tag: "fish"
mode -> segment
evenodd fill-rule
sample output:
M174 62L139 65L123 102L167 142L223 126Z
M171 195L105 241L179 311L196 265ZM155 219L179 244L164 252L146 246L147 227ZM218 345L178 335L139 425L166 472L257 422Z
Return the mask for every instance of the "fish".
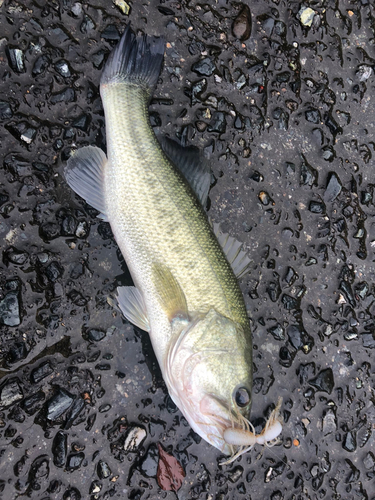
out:
M64 169L65 178L69 186L90 205L100 212L99 217L108 222L131 274L134 286L117 287L117 300L124 317L139 328L149 333L154 351L170 396L196 433L233 460L256 443L267 443L279 433L277 413L273 413L270 431L258 439L249 421L252 398L252 340L249 318L237 278L248 272L251 261L234 238L221 232L219 226L210 222L205 211L211 176L209 165L194 147L184 147L169 138L158 141L150 124L148 106L162 68L165 43L163 38L145 35L136 36L128 24L120 41L109 55L100 80L100 92L105 115L107 153L95 146L82 147L71 155Z

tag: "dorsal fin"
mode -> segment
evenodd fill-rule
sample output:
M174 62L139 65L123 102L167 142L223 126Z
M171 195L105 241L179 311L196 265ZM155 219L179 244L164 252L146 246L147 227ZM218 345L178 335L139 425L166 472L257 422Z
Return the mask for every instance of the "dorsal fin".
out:
M193 146L183 147L175 141L165 136L161 141L161 147L167 156L175 166L179 169L194 191L203 207L206 207L211 177L211 171L209 166L199 149Z

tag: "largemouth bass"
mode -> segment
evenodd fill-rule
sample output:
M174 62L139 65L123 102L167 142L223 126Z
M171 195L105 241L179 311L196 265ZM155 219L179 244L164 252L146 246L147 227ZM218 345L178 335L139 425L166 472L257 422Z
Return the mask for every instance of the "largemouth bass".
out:
M81 148L71 156L65 169L66 180L73 190L100 212L103 219L109 222L117 243L126 261L135 286L118 288L118 303L125 317L140 328L148 332L170 395L195 431L224 454L235 457L246 451L256 437L248 420L251 406L252 370L252 343L249 322L242 294L232 267L240 274L249 266L249 260L240 250L238 242L224 235L219 236L225 252L219 242L202 206L207 198L211 175L204 163L200 166L199 155L170 141L165 141L163 150L149 123L148 104L160 73L164 52L164 40L148 36L136 37L128 26L121 40L109 57L101 78L100 91L105 113L107 148L107 155L100 149L92 146Z

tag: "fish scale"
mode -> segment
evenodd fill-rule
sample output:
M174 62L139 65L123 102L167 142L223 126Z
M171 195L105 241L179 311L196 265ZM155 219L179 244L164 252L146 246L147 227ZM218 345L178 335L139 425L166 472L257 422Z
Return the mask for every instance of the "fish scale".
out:
M129 266L133 279L145 294L145 301L149 301L147 291L154 295L150 274L152 261L165 263L179 282L185 293L189 310L206 312L210 305L226 316L233 315L234 320L249 323L237 281L216 239L212 234L206 216L186 182L178 171L166 158L148 123L146 104L148 99L146 92L122 83L107 85L101 92L106 117L108 142L108 162L105 178L109 219L117 242Z

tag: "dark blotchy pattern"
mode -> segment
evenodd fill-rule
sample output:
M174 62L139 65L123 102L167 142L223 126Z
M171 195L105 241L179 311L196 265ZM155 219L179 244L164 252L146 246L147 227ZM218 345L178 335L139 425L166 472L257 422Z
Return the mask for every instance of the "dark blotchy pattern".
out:
M36 499L176 498L175 493L162 491L157 482L159 444L181 462L187 474L178 493L182 499L374 499L375 458L373 449L374 435L375 270L374 65L375 11L369 0L309 3L270 1L250 2L250 12L239 3L166 0L162 5L155 0L141 2L54 0L47 2L5 0L1 6L0 193L0 364L0 497L9 500L23 494ZM229 466L219 467L220 454L192 431L167 395L147 337L125 322L111 304L116 286L131 282L108 225L95 218L96 212L73 194L62 178L62 165L74 147L92 144L105 148L104 117L98 89L103 63L130 19L133 29L165 37L167 44L164 68L151 104L152 122L156 132L199 147L210 157L214 176L208 214L227 231L244 241L254 265L241 284L253 328L254 356L253 424L259 433L271 408L282 395L284 424L281 444L271 449L257 448Z

